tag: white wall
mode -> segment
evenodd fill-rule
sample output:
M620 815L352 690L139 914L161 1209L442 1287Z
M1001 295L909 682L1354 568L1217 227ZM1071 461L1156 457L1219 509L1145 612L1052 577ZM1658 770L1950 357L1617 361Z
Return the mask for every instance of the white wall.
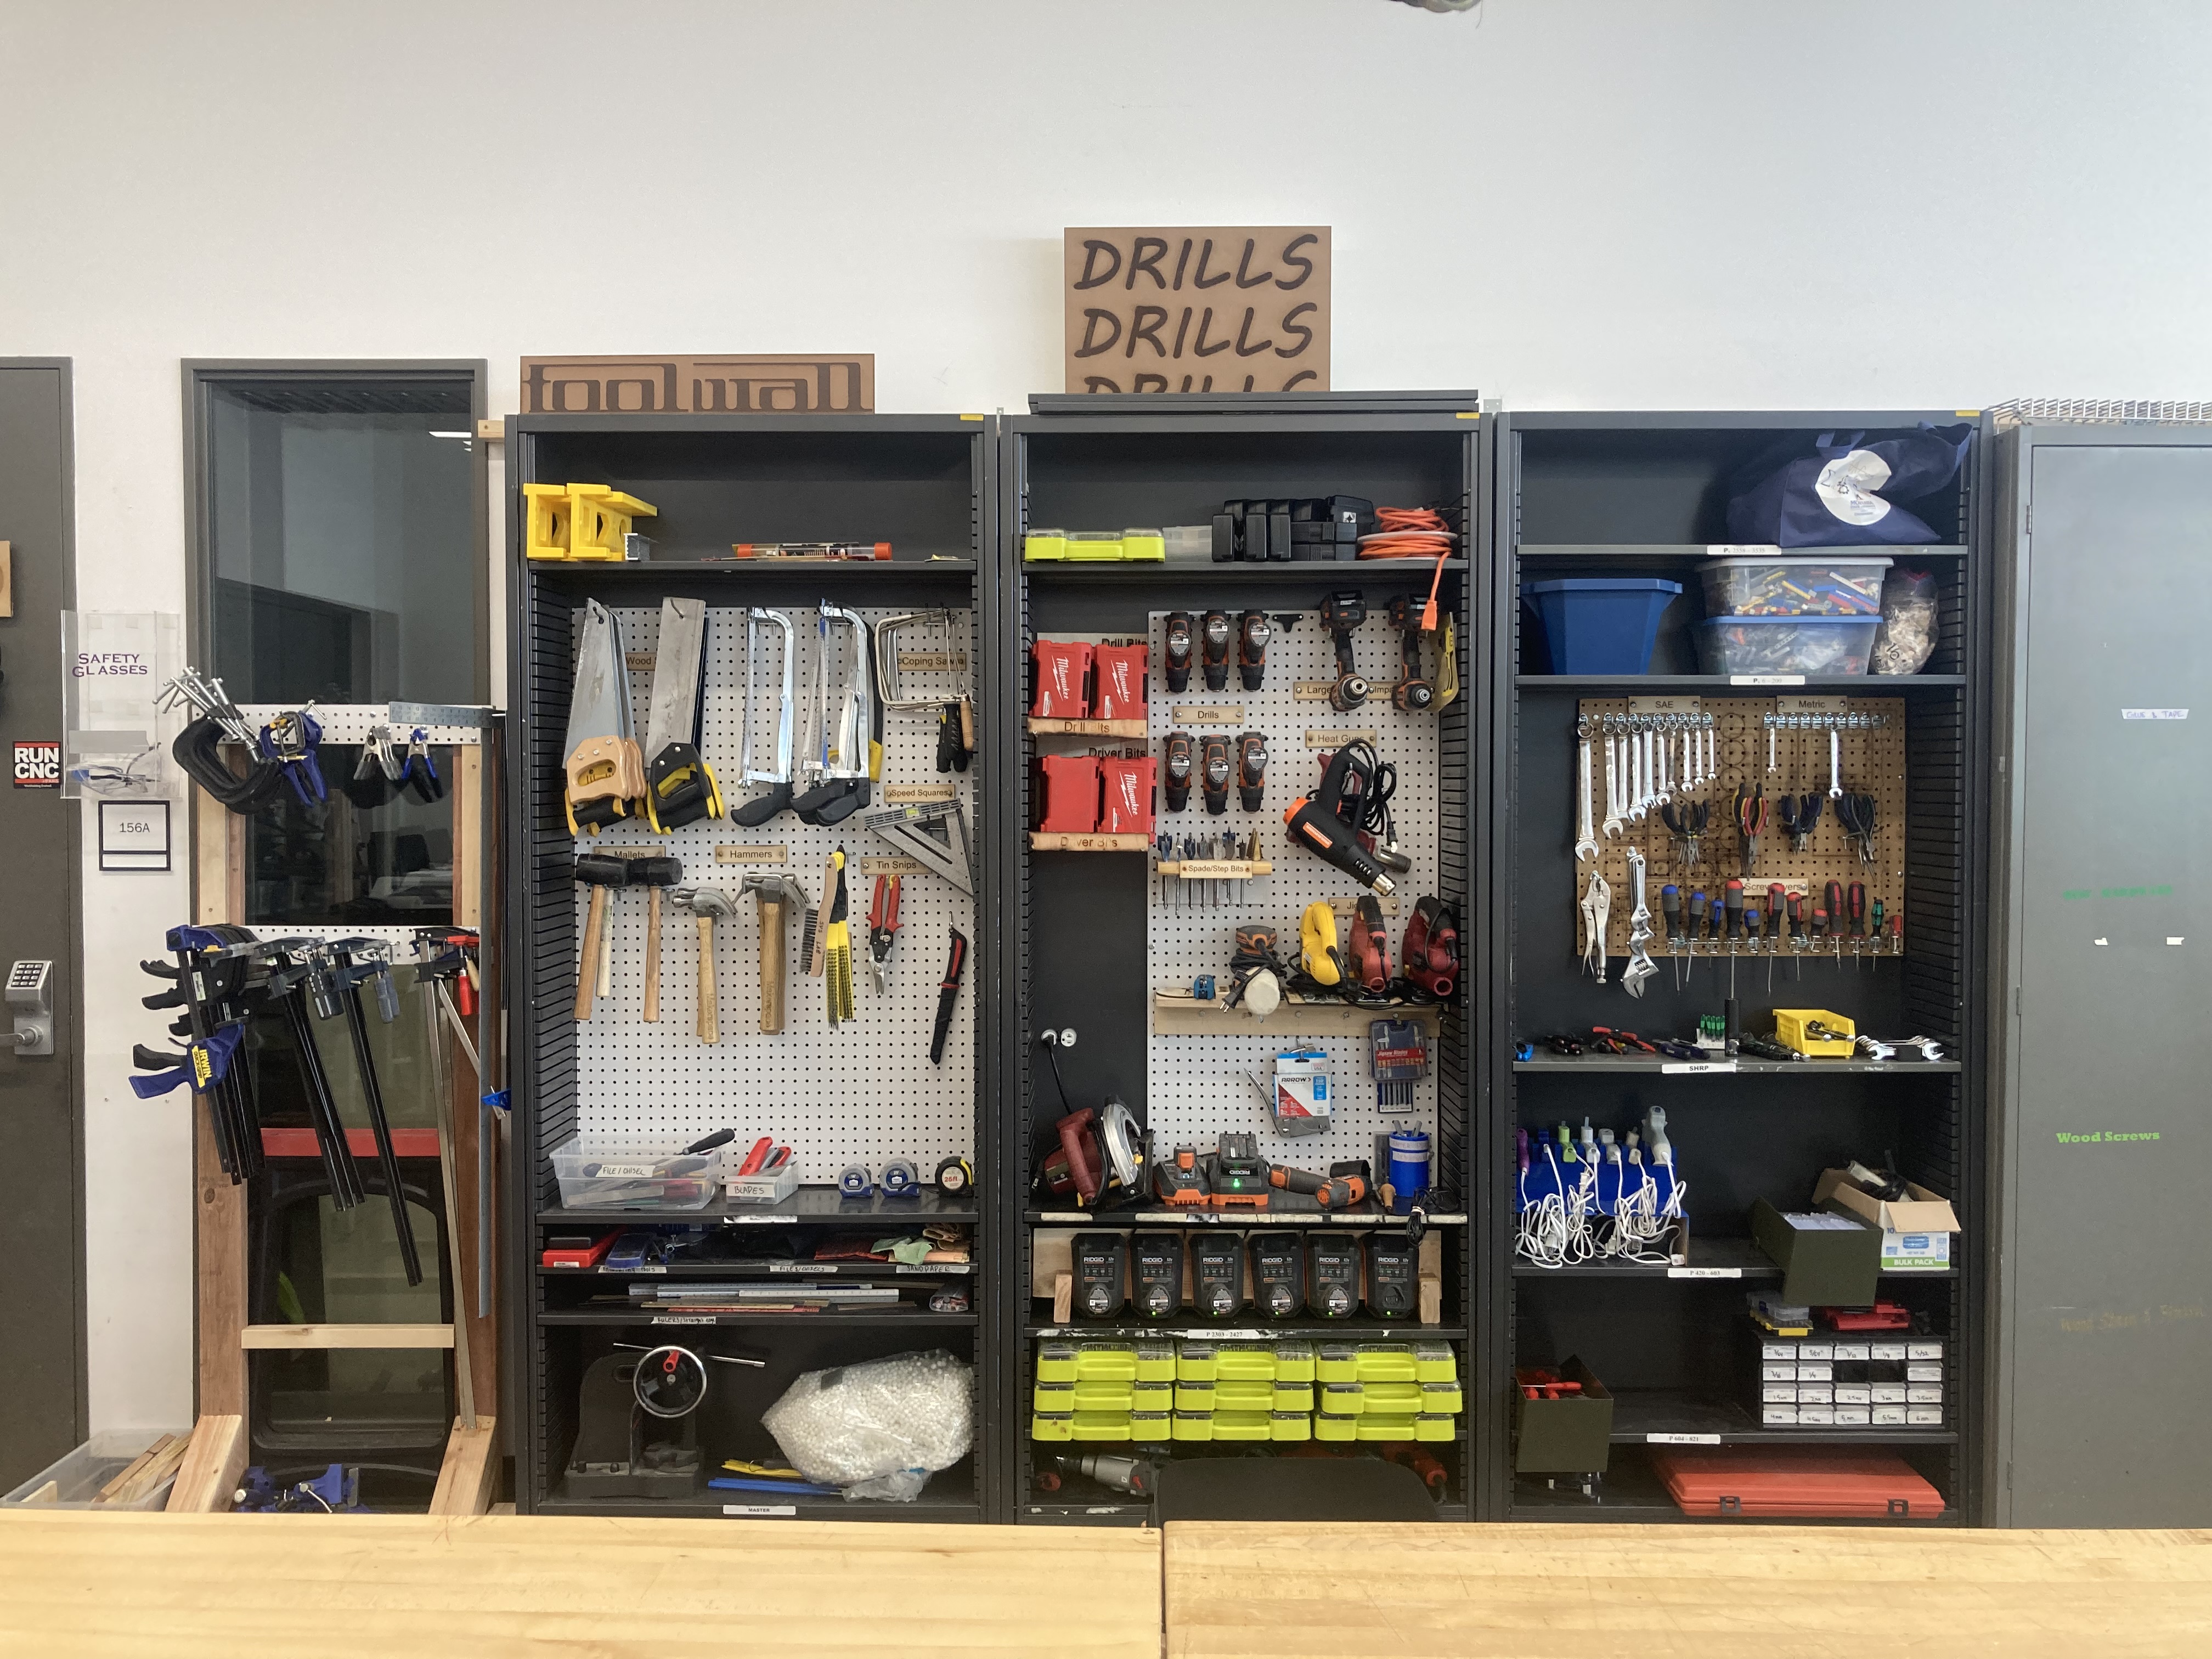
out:
M886 410L1009 410L1057 382L1059 232L1067 223L1328 222L1335 228L1335 384L1349 387L1475 386L1517 407L1971 407L2009 395L2204 396L2212 392L2212 9L2196 0L1490 0L1480 15L1438 16L1379 0L380 0L364 5L13 0L0 10L0 351L75 359L80 605L183 608L179 357L487 357L495 410L512 409L522 352L623 349L873 350ZM188 903L184 878L85 875L93 1414L96 1425L178 1420L190 1410L189 1131L180 1098L142 1105L123 1086L131 1042L158 1038L133 964Z

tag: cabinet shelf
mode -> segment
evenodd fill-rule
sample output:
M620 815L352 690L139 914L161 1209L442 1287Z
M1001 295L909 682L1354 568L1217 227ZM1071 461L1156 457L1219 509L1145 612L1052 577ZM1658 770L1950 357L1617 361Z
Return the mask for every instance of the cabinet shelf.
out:
M1418 1022L1432 1039L1441 1028L1441 1005L1409 1003L1373 1007L1331 1000L1308 1000L1285 994L1277 1010L1264 1019L1255 1019L1240 1007L1231 1007L1219 999L1202 1000L1183 994L1156 991L1153 1000L1152 1031L1160 1035L1364 1036L1376 1019Z

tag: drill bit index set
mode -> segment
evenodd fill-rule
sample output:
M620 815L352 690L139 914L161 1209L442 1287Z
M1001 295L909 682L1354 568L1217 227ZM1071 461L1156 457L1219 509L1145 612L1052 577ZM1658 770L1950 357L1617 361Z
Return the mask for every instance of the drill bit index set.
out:
M1585 698L1577 707L1572 834L1579 945L1585 974L1640 996L1667 957L1682 979L1705 957L1802 975L1808 961L1872 971L1903 954L1906 776L1904 698L1856 696Z
M855 606L825 598L817 605L762 606L670 598L655 609L586 603L578 616L563 804L576 833L578 1130L601 1138L696 1139L734 1121L805 1151L800 1182L829 1182L840 1167L896 1152L927 1164L973 1149L974 1042L952 1039L957 1012L975 1008L964 961L974 938L980 854L975 797L974 622L968 608L916 611ZM696 942L664 950L663 924L690 919ZM647 711L643 742L634 737L633 708Z

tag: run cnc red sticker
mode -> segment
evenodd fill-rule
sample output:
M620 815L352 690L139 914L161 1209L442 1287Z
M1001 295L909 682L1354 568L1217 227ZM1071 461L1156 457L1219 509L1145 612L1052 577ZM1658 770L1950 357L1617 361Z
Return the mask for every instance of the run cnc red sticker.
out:
M62 776L61 744L56 740L15 740L14 745L14 765L11 782L17 787L58 787Z

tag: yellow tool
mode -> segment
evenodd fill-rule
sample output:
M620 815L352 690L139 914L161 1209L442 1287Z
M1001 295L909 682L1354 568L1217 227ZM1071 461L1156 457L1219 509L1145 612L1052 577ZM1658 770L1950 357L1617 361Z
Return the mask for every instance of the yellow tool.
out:
M1316 982L1325 987L1334 987L1343 981L1344 961L1340 947L1334 912L1328 902L1317 901L1308 905L1302 915L1300 932L1304 971Z
M833 853L830 862L832 884L823 937L826 972L828 1018L832 1025L855 1018L845 853L841 848Z
M607 485L571 483L567 484L527 483L522 486L526 508L526 550L527 558L546 561L622 562L628 557L626 540L636 519L657 516L656 507Z

